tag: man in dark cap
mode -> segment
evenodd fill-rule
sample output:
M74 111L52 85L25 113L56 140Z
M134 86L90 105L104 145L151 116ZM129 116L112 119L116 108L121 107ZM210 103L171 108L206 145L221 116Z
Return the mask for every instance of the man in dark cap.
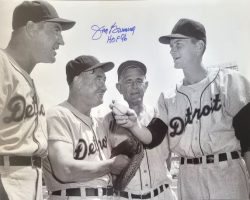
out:
M144 145L144 156L134 176L123 191L117 191L116 199L128 199L131 197L132 199L171 200L175 199L174 193L170 187L171 181L170 174L167 167L167 161L169 161L169 148L167 138L165 137L162 143L158 146L154 148ZM146 78L147 68L142 62L135 60L129 60L122 63L117 70L118 78L118 82L116 85L117 89L129 106L129 108L133 109L136 113L140 122L146 127L152 119L157 116L157 112L155 108L144 104L144 95L148 86L148 82ZM109 131L108 137L113 149L126 139L131 137L131 133L121 126L116 126L114 123L114 119L110 113L105 118L104 123Z
M123 155L119 155L110 159L110 147L106 132L100 120L91 116L91 109L103 103L103 97L106 90L106 84L105 86L106 77L105 73L111 70L115 65L111 62L100 63L95 57L84 55L68 62L66 69L67 80L69 87L69 96L67 100L51 109L47 113L47 120L49 140L49 153L48 158L44 163L44 169L45 181L49 191L50 199L107 199L112 198L113 192L111 178L111 174L119 174L124 167L128 164L129 160L127 156Z
M27 200L42 199L42 186L41 163L41 158L46 156L47 152L47 138L46 123L44 107L38 95L34 84L30 74L37 63L51 63L55 62L56 51L64 42L60 31L69 29L75 25L74 21L64 19L59 17L54 7L47 2L43 1L25 1L16 7L13 13L12 26L13 30L10 41L6 49L0 51L0 198L3 199Z
M175 89L171 90L166 93L161 93L158 103L159 116L151 122L147 129L151 131L153 137L156 133L157 127L161 127L160 132L166 132L169 139L170 150L181 157L180 164L180 169L178 185L178 200L195 199L249 199L249 183L246 166L240 154L241 149L239 140L235 137L235 131L232 125L233 118L250 100L250 84L248 80L236 71L228 69L222 69L218 68L208 69L203 66L202 62L202 58L206 48L206 32L204 26L199 22L189 19L180 19L174 27L170 35L159 37L161 43L170 45L170 52L173 58L175 68L182 69L184 73L184 78L182 82L176 85ZM127 120L131 130L136 130L139 124L135 123L131 126L131 120L119 118L116 123L123 123Z

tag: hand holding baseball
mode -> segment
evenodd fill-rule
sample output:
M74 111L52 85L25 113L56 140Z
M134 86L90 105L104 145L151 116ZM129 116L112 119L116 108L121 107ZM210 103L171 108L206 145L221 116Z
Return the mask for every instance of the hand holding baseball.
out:
M126 115L127 111L129 110L129 106L127 102L123 100L112 100L112 104L111 102L110 107L111 108L113 113L116 115Z
M111 110L112 108L113 115L115 119L117 124L122 126L126 128L132 128L137 122L137 116L134 110L130 109L126 101L126 103L119 101L113 100L111 104L110 105Z

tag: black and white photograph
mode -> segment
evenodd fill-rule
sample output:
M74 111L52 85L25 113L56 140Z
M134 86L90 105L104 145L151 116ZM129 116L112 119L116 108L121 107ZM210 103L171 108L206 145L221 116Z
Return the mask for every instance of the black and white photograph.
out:
M164 200L250 200L250 52L250 17L248 0L107 0L27 0L0 0L0 188L0 200L127 200L141 199Z

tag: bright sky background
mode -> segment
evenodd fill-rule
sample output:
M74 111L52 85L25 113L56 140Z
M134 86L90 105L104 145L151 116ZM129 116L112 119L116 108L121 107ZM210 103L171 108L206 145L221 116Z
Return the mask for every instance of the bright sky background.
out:
M61 102L68 97L68 87L66 81L65 66L68 61L80 55L94 55L102 62L107 61L111 61L115 63L115 68L111 71L107 73L107 91L104 98L104 104L96 108L94 113L102 115L109 111L108 106L112 99L117 99L121 98L115 87L117 80L117 76L116 71L120 63L129 59L133 59L141 61L147 66L148 70L147 78L149 82L149 86L145 96L145 103L154 105L159 97L160 92L168 89L176 84L176 82L181 80L183 76L181 71L174 69L169 47L158 42L158 38L163 35L169 34L177 21L181 18L190 18L199 21L204 24L207 32L207 49L204 55L204 65L213 65L234 62L239 66L239 70L250 80L250 57L249 53L250 41L250 16L249 12L250 4L250 0L166 0L164 1L156 0L140 1L50 1L55 7L61 17L71 19L77 22L74 28L68 31L63 32L65 44L57 52L56 62L52 64L40 64L36 66L31 75L34 79L37 87L45 103L46 109ZM5 48L8 43L12 29L11 28L12 14L14 7L21 1L0 0L0 11L1 15L0 20L0 48ZM123 28L136 26L134 34L127 32L127 41L107 44L107 35L103 34L99 40L92 40L92 36L95 32L91 28L92 25L104 26L109 29L116 22L117 26ZM120 34L113 34L114 37Z

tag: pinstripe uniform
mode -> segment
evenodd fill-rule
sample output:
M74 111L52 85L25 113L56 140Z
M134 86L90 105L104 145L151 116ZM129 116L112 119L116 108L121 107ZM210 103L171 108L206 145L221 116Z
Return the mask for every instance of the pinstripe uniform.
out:
M0 171L2 186L0 190L0 196L2 197L4 188L10 200L21 200L25 199L29 200L38 199L42 199L42 190L41 169L36 167L26 166L12 166L11 158L8 156L33 156L44 157L47 153L47 138L45 114L44 108L37 94L33 81L29 75L16 64L17 63L2 50L0 52L0 131Z
M211 69L206 78L195 84L186 86L182 84L178 85L175 90L166 94L162 93L158 101L160 117L168 126L168 134L171 151L181 156L181 161L178 185L178 192L179 200L194 199L248 199L249 189L246 168L242 159L239 154L240 146L239 142L236 138L232 124L232 120L236 113L250 101L250 82L236 71L224 69Z
M139 168L134 176L124 191L117 195L116 199L138 199L141 194L147 199L171 200L174 199L173 191L170 189L169 184L171 184L171 180L169 172L166 166L166 160L168 159L169 151L167 139L165 138L159 146L152 149L144 149L144 157ZM110 131L108 137L112 147L116 146L127 138L129 133L125 129L121 127L117 127L114 133ZM156 114L156 110L151 107L144 106L144 111L137 117L143 125L148 125L149 123ZM109 114L104 118L104 123L107 130L111 124L113 120L112 116Z

